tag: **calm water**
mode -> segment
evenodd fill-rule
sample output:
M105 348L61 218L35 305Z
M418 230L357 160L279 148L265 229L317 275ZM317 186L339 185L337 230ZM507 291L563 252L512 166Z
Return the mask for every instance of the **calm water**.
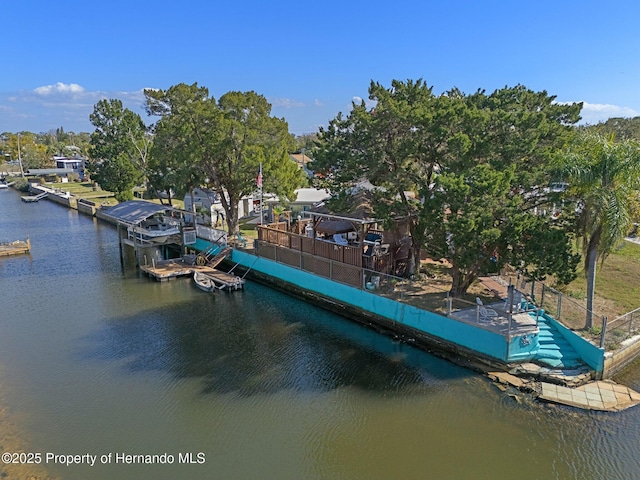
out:
M62 466L48 465L48 471L65 479L428 479L640 479L640 407L618 414L591 413L512 399L480 376L432 356L391 341L339 317L255 283L248 283L243 293L207 295L194 288L189 279L157 284L120 265L116 229L47 201L25 205L14 191L0 191L0 240L32 239L32 255L0 259L0 402L22 430L30 451L64 454L112 454L112 464ZM117 454L173 454L172 465L126 465L113 463ZM178 464L180 452L204 453L204 464ZM625 382L640 389L639 368L626 371Z

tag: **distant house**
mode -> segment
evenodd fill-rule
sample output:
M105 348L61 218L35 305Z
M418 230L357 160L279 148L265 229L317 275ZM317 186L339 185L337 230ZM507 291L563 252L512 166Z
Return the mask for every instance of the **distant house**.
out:
M289 154L290 158L304 171L308 178L313 178L314 172L309 169L308 164L313 160L309 156L304 153L300 153L296 154Z
M67 157L54 156L54 160L56 164L56 168L61 169L71 169L73 173L77 173L81 179L84 179L85 173L85 159L80 157L69 158Z
M198 224L216 226L222 226L225 218L224 213L224 209L221 203L219 194L212 190L203 188L194 188L193 195L190 193L185 194L184 201L184 209L188 211L196 211L195 219L189 214L185 215L185 220Z
M314 207L330 198L330 194L329 190L312 188L302 188L295 190L296 196L295 200L289 203L292 210L301 211L306 211Z
M306 188L301 188L296 190L295 189L296 198L292 201L287 203L287 205L294 215L297 215L312 209L330 198L330 192L324 189ZM265 208L269 208L270 212L273 208L281 203L278 197L272 197L264 200ZM269 216L269 220L271 221L271 216Z

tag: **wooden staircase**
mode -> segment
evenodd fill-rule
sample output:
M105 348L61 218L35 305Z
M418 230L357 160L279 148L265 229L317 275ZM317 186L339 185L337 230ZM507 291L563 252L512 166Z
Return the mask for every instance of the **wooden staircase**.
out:
M217 244L213 244L198 254L196 259L196 263L201 266L206 266L212 268L214 268L224 260L228 253L232 251L232 248L227 246L223 247Z

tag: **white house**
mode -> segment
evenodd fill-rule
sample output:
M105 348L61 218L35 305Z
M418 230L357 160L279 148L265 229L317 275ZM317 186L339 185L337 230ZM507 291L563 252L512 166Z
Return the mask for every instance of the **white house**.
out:
M196 211L195 223L214 226L223 226L225 218L224 213L224 209L220 201L220 196L213 190L201 188L195 188L193 191L193 197L191 193L185 194L184 201L184 209L188 211ZM187 214L184 218L188 221L193 221L193 217Z
M317 206L328 199L330 196L330 192L324 189L308 188L301 188L294 191L296 196L294 200L286 204L295 216L312 208ZM272 196L272 197L264 200L265 209L272 210L273 207L278 205L281 203L278 197Z
M85 170L85 159L78 157L70 158L66 157L54 156L53 158L56 164L56 168L61 169L72 169L73 173L77 173L82 180L84 178Z

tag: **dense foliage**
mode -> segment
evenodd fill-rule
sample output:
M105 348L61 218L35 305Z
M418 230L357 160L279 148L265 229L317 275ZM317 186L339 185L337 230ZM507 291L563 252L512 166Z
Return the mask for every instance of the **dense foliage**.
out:
M237 230L238 214L238 205L242 197L256 191L256 181L261 165L263 170L264 188L284 200L293 198L294 190L304 184L304 176L295 163L289 160L288 153L296 148L293 137L288 131L286 120L271 116L271 106L263 96L253 92L229 92L216 101L205 88L197 85L178 84L166 90L145 90L148 114L161 117L156 126L151 158L150 179L154 184L184 192L203 184L221 193L221 199L230 233Z
M534 92L522 86L501 89L490 94L480 91L467 95L455 89L437 97L422 80L404 82L394 81L389 89L372 82L369 89L370 109L365 102L354 104L349 116L338 115L320 134L312 168L321 174L321 185L347 197L369 182L374 215L393 220L394 225L406 226L414 241L414 264L421 248L432 258L447 260L452 266L453 281L451 291L453 295L463 294L477 276L508 263L519 265L537 278L553 273L565 282L572 279L578 259L571 252L571 233L554 223L551 213L554 197L543 187L549 184L553 153L570 141L573 131L571 127L580 119L581 104L561 105L545 92Z
M96 104L90 119L96 130L91 134L90 162L87 166L93 180L97 182L105 189L113 192L119 201L129 200L133 198L133 187L139 184L144 179L146 162L146 145L148 145L148 130L139 115L123 107L122 102L116 99L109 100L103 99Z

